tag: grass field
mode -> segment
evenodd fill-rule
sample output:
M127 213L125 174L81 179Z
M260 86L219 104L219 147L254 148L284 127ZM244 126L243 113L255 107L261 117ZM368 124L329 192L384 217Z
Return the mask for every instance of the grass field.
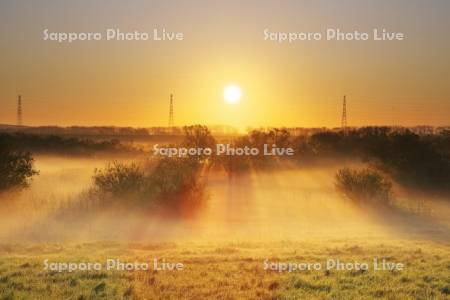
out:
M212 171L203 177L206 183L202 205L179 215L143 210L140 206L106 207L102 210L78 210L87 189L91 188L94 169L103 167L110 158L37 156L36 165L40 171L27 190L3 195L0 213L0 299L290 299L450 299L450 209L446 197L416 193L394 186L399 207L367 207L348 200L336 191L334 175L340 166L332 165L251 172L230 178L220 171ZM46 268L46 263L53 266L58 263L100 263L99 270L58 271ZM105 263L110 259L130 263L149 263L149 270L106 270ZM326 262L330 260L351 264L368 263L368 270L326 268ZM288 271L273 270L275 265L319 264L319 269ZM373 259L405 265L403 270L374 270ZM154 270L153 259L170 264L183 264L183 270ZM350 166L359 167L359 162Z
M106 242L75 244L22 244L0 245L0 299L223 299L399 299L450 299L450 246L424 241L378 239L371 237L366 239L357 238L323 240L264 242L188 243L177 244L167 243L133 244ZM316 262L324 263L328 258L336 258L344 262L371 262L376 257L405 264L404 271L374 271L371 266L368 271L343 270L339 271L334 269L327 271L325 266L320 270L285 272L265 269L265 261L285 263ZM63 262L100 262L104 264L108 258L128 262L150 262L149 270L122 271L114 270L87 271L61 272L44 269L44 259L50 263ZM155 258L161 261L183 263L183 270L153 270L153 262Z

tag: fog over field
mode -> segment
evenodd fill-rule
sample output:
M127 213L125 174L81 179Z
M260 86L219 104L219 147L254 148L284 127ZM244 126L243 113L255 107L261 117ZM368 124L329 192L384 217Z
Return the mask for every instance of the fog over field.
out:
M317 237L347 238L356 236L369 238L418 236L422 238L443 240L448 239L449 225L448 215L450 211L449 204L439 199L427 198L427 213L424 217L396 215L388 211L375 212L359 207L339 194L335 188L334 177L339 165L310 167L300 169L288 164L277 170L256 170L231 177L221 170L215 170L202 174L204 185L201 203L193 209L185 207L186 213L174 217L169 210L151 214L122 208L99 211L88 216L74 215L74 221L56 217L59 210L65 210L68 203L74 203L92 186L94 170L103 168L112 158L88 158L40 155L35 157L35 164L40 174L33 179L29 188L19 192L11 192L4 196L0 233L3 241L27 241L32 242L104 240L139 241L219 241L242 240L267 241L274 240L301 240ZM398 198L409 206L417 206L425 196L398 188ZM121 161L128 162L134 160L121 157ZM347 163L351 166L361 166L361 163Z
M382 128L362 128L348 134L320 131L309 136L292 136L285 130L252 131L246 135L222 140L236 147L272 145L295 148L297 154L288 158L269 156L222 156L160 157L151 152L153 143L174 147L214 147L217 141L205 126L184 127L185 136L170 139L142 141L138 147L129 141L70 138L62 136L11 134L0 135L0 142L8 147L0 148L0 164L8 176L0 177L0 249L0 299L99 299L362 299L447 299L449 294L450 204L448 200L448 138L446 134L428 136ZM101 265L99 270L60 271L54 268L69 265L83 266L90 263ZM111 258L118 265L149 264L149 270L106 268ZM178 264L182 268L177 271L160 269Z

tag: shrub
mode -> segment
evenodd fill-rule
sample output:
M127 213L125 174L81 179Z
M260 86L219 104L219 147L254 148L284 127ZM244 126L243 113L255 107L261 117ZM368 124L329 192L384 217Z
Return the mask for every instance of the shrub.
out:
M188 148L208 148L215 149L216 141L209 130L206 126L198 125L193 125L191 126L186 126L183 128L185 133L184 142L183 140L182 146ZM191 156L191 159L199 161L204 162L209 160L210 156L201 154L203 155Z
M161 160L154 169L149 179L154 189L159 193L166 195L173 194L194 188L195 188L198 180L198 173L200 165L198 161L191 159L175 159L167 158Z
M14 188L22 188L28 186L30 178L38 173L33 166L33 159L30 153L28 152L9 150L1 145L0 146L0 191L2 191Z
M93 177L95 194L101 202L106 203L104 200L112 200L122 204L129 205L132 203L147 206L152 206L155 204L167 205L180 198L188 198L189 195L198 191L200 186L198 184L200 178L199 173L201 164L197 160L185 158L176 159L174 158L165 158L156 162L156 165L151 168L147 167L142 167L134 163L130 164L126 164L115 162L104 169L96 171ZM127 201L123 201L124 196Z
M186 147L201 148L214 147L216 143L214 138L208 128L208 127L200 125L194 125L190 126L186 126L183 128L185 133L184 143L183 143Z
M167 206L182 206L192 200L197 200L201 187L199 183L201 167L207 165L207 161L206 157L188 157L186 158L164 158L157 161L155 165L143 168L134 163L129 165L116 162L102 170L97 170L93 177L95 191L100 204L106 204L105 199L113 200L120 200L124 196L129 200L138 201L139 205L148 206L152 206L161 204ZM183 146L199 148L213 147L215 140L206 126L195 125L184 127L185 133L185 138ZM124 204L129 205L129 201L120 201Z
M316 132L309 137L297 137L297 151L301 160L320 161L324 158L337 156L341 159L363 159L392 177L400 184L411 187L446 194L450 193L450 134L445 130L438 134L427 134L416 132L412 129L385 127L365 127L349 131L347 135L334 132Z
M144 173L135 163L128 165L114 161L112 164L107 165L105 169L101 170L96 169L93 179L97 190L103 193L108 193L114 196L121 196L125 194L133 194L138 192L142 189L142 185L144 181Z
M348 168L343 168L338 171L336 175L335 182L336 189L351 200L357 203L388 204L392 201L392 184L379 173L372 169L353 170Z

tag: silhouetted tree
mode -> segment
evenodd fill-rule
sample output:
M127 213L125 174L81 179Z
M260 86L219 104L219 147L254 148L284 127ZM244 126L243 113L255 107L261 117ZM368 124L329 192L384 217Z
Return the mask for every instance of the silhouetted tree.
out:
M28 186L30 177L39 173L33 168L33 158L29 152L18 151L9 149L10 148L5 145L0 144L0 191L4 191L9 189L18 188L23 188Z

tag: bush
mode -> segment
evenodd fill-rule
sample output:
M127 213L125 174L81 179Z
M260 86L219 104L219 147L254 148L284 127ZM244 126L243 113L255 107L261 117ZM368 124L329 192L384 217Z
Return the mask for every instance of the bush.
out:
M185 196L198 190L200 163L196 160L185 158L176 159L172 158L165 158L156 162L156 165L151 168L147 167L141 167L134 163L130 164L126 164L115 162L102 170L97 170L93 177L94 185L94 190L100 201L108 199L127 205L132 203L147 206L157 204L168 204L177 199L182 195ZM127 201L123 201L125 197Z
M0 191L3 191L14 188L23 188L28 186L30 177L39 173L33 168L33 159L30 153L21 151L7 150L8 149L0 144Z
M106 204L105 199L114 200L120 200L124 197L129 200L136 204L136 200L139 205L152 207L156 204L160 204L173 207L182 206L189 203L190 200L197 200L201 187L199 184L201 167L207 165L207 161L206 157L189 157L185 158L164 158L156 161L156 165L141 167L133 163L129 165L116 162L102 170L97 170L93 178L94 184L94 190L100 203ZM185 139L182 146L200 148L213 147L215 140L212 136L207 127L198 125L184 127L185 133ZM119 203L129 205L130 201L120 201Z
M144 174L136 164L127 165L122 163L114 162L111 164L106 166L106 168L102 170L96 170L93 179L97 190L103 193L108 193L114 196L121 196L125 194L133 194L138 192L142 189L142 185L144 181Z
M185 126L184 128L185 136L183 144L187 147L200 148L214 147L216 143L214 138L209 130L207 126L199 125L193 125L191 126Z
M198 161L191 159L175 159L167 158L160 161L155 168L150 177L150 181L153 188L158 193L169 195L195 188L199 177L198 173L200 165Z
M392 184L379 173L372 169L353 170L348 168L344 168L339 170L336 175L336 180L335 185L337 190L342 193L351 200L357 203L380 204L384 205L390 203L392 199Z
M316 132L309 137L301 136L296 139L296 151L300 160L305 161L319 162L326 158L353 159L362 159L389 175L402 185L419 189L446 194L450 193L450 134L445 130L438 134L426 134L415 132L411 129L403 128L379 127L365 127L350 130L347 135L335 132Z

